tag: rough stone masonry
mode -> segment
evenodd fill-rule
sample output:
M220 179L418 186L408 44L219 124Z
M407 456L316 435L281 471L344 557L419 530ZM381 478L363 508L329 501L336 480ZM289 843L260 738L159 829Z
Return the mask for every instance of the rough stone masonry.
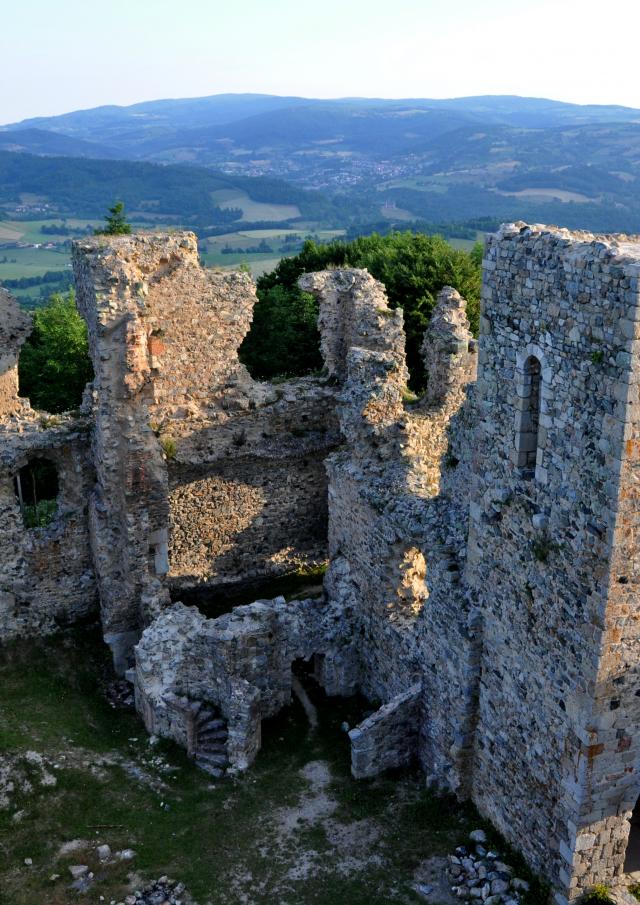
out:
M598 236L517 222L486 239L480 341L471 337L463 299L450 287L441 292L422 346L430 383L422 399L408 403L402 312L389 310L383 286L362 270L339 270L303 276L301 286L317 296L325 376L272 385L253 381L238 360L237 350L250 325L256 292L248 276L202 270L192 233L102 237L76 242L73 256L79 308L87 322L95 376L80 412L53 419L17 397L16 361L30 324L9 296L0 291L0 638L45 633L99 611L116 667L134 680L137 706L149 730L173 738L213 773L248 768L260 749L260 722L290 701L294 661L313 659L314 674L330 695L362 692L382 706L350 734L355 777L418 761L430 783L473 801L551 885L554 905L571 903L596 882L624 885L631 814L640 796L640 623L637 616L640 455L640 238ZM323 595L315 599L258 601L212 620L175 599L192 587L222 591L329 560ZM47 528L24 527L15 477L35 457L54 463L60 488L55 518Z

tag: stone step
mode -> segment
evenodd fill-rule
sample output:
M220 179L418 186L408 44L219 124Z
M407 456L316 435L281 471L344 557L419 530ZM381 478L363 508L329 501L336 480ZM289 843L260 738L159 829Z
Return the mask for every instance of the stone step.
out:
M218 754L227 756L227 749L225 743L218 742L214 742L210 744L198 744L196 756L200 756L200 754Z
M196 721L199 733L211 729L217 730L218 729L226 728L226 721L218 717L200 721L199 719Z
M208 774L216 778L222 778L225 774L225 770L219 767L217 767L206 762L196 759L196 764L198 768L202 770Z
M206 751L198 751L196 754L196 762L200 764L202 762L215 766L223 768L227 767L229 762L226 754L211 753Z
M196 720L197 725L199 726L205 723L211 719L216 717L216 713L209 709L201 709L197 715Z
M206 739L225 740L228 738L228 732L226 728L221 729L207 729L198 733L198 742Z

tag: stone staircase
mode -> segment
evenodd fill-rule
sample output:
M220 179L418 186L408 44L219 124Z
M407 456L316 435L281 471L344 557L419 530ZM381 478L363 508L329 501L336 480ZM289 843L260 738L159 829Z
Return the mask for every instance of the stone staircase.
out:
M227 753L227 745L228 733L226 720L214 710L209 708L201 708L195 716L194 725L194 747L193 754L195 762L199 767L211 775L217 778L224 776L229 764Z
M181 727L175 736L172 732L169 737L179 737L184 745L184 732L186 728L186 746L188 756L195 761L196 765L211 775L217 778L224 776L229 765L227 753L228 727L227 721L216 708L199 701L194 701L183 695L176 693L176 689L172 689L162 696L170 714L175 714L175 723ZM174 722L173 718L169 717L170 724Z

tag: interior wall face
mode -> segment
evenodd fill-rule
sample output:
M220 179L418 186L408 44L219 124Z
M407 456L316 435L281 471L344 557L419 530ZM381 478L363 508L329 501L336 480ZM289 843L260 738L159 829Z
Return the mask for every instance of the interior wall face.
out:
M37 421L27 430L9 439L0 432L0 441L3 445L3 459L0 465L0 523L2 527L2 541L0 545L0 640L50 633L59 628L96 615L97 609L97 593L89 539L88 500L93 480L86 438L86 426L61 419L55 427L43 430ZM59 487L56 512L50 524L45 527L26 528L16 491L15 480L18 470L35 458L43 458L53 463L57 471Z
M173 589L196 586L205 583L210 587L253 581L324 561L327 554L327 514L326 475L322 459L313 457L272 460L239 456L235 459L213 465L172 465L169 470L170 530L169 560L171 565L169 579Z

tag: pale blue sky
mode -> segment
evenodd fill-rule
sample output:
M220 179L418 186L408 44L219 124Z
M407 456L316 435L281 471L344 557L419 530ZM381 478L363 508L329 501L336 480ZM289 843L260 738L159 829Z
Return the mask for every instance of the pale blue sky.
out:
M311 96L449 97L476 94L519 94L585 103L617 103L640 107L640 71L637 46L640 21L640 0L620 0L609 4L594 0L342 0L113 0L0 0L0 123L110 103L127 104L144 100L244 91Z

